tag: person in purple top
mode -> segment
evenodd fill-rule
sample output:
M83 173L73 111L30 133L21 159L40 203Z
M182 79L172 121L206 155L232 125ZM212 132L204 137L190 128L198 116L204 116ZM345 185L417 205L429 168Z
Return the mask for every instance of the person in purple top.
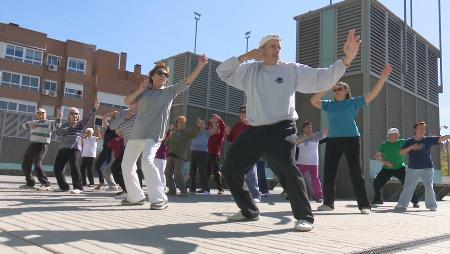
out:
M414 126L415 136L407 139L399 152L403 155L409 154L409 161L406 173L405 181L402 193L400 195L396 210L405 211L411 199L419 179L421 177L425 190L425 206L432 211L437 211L437 204L433 187L434 169L431 154L431 147L445 141L450 139L450 135L442 136L426 136L427 126L425 122L417 122Z
M164 139L161 143L161 144L156 153L154 161L155 166L157 167L161 175L161 181L162 181L165 187L166 183L166 178L164 173L166 166L168 154L168 147L167 142L172 132L172 125L168 131L167 131Z

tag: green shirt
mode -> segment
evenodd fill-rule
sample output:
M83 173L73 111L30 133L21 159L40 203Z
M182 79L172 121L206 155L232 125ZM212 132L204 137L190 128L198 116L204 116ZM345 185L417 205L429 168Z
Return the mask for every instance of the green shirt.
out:
M404 160L404 156L400 154L400 150L405 142L405 140L404 139L400 139L395 143L393 143L389 140L382 143L381 144L379 148L379 152L382 153L382 156L385 161L389 161L393 164L393 168L390 168L385 165L383 165L383 169L399 169L406 166L405 165Z
M190 130L186 129L180 130L173 130L171 135L167 142L168 148L168 152L169 154L173 154L180 158L184 160L187 160L187 153L189 149L190 141L198 135L199 131L197 128L196 129Z

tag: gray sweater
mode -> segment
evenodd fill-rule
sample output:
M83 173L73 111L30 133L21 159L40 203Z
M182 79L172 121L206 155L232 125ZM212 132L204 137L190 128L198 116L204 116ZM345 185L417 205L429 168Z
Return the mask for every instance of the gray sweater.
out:
M46 120L42 121L36 120L33 120L26 122L23 124L23 128L31 130L30 131L30 141L33 143L40 143L49 144L51 141L51 136L52 132L56 130L57 128L61 127L61 120ZM32 125L36 126L33 130Z
M266 65L260 62L244 63L240 63L237 57L232 57L218 66L217 71L219 78L229 85L241 90L246 94L247 98L246 106L249 125L256 126L272 124L285 120L298 120L298 115L295 109L295 92L310 93L320 92L331 88L345 73L346 67L341 60L336 61L334 64L327 68L312 68L308 66L296 63L289 63L281 62L275 65Z
M73 149L77 150L82 151L81 138L82 135L84 131L89 123L94 123L92 122L95 118L95 112L89 115L89 116L78 122L78 124L72 125L68 123L64 123L61 127L62 128L57 129L56 134L61 136L62 140L60 145L60 149Z
M190 87L183 81L171 86L167 86L155 91L155 90L148 89L137 99L138 107L138 111L130 139L152 139L158 142L163 140L167 128L171 105L174 98L179 94L187 90Z

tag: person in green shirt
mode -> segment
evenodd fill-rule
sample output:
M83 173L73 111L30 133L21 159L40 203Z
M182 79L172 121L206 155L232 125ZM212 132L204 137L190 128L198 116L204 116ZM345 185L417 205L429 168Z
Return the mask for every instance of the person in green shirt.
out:
M397 178L403 185L405 180L406 171L405 169L404 156L400 154L400 150L405 142L405 140L400 138L400 134L398 128L390 128L387 133L388 135L388 140L381 143L379 150L375 155L375 159L381 162L383 166L381 170L377 175L373 182L374 188L374 193L375 197L371 204L383 204L383 198L382 200L381 190L392 177ZM411 200L413 207L417 208L420 207L418 203L419 201L415 192Z
M197 120L197 128L192 130L186 129L186 125L187 119L185 116L178 116L174 124L174 128L171 134L168 139L167 143L168 147L168 156L165 171L166 180L166 184L169 190L168 195L176 195L176 188L180 189L181 193L180 194L181 197L187 196L188 192L187 191L186 182L182 171L183 171L184 162L187 160L187 156L189 147L191 140L197 136L204 124L203 121Z

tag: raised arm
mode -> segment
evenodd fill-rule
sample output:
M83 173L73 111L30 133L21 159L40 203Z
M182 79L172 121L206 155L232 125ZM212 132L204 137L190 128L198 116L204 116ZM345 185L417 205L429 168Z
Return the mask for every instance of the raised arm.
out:
M414 144L405 148L401 149L400 152L401 155L405 155L409 153L409 152L414 150L418 150L422 149L422 145L417 143L415 144Z
M262 53L262 49L254 49L238 57L232 57L228 59L219 65L216 70L219 78L223 81L229 85L234 87L240 90L243 90L245 85L244 79L247 73L248 67L249 69L250 64L241 64L248 60L254 60L258 61L263 58Z
M98 110L100 103L98 98L96 98L95 101L94 106L91 113L85 118L80 122L81 126L85 127L87 124L95 119L95 112Z
M144 79L141 83L138 89L137 89L128 95L124 98L124 103L127 105L129 105L136 101L146 90L150 88L149 84L150 84L148 79Z
M320 92L313 95L310 100L311 103L315 108L320 109L322 108L322 97L326 95L327 93L327 91L322 91L324 92Z
M186 79L186 84L188 85L192 85L192 84L197 77L200 73L203 68L208 64L208 58L203 54L199 59L198 65L197 66L194 70Z
M390 74L392 70L392 66L391 64L387 64L382 72L378 81L372 90L366 95L365 96L365 100L367 104L374 100L378 95L383 88L387 79Z

